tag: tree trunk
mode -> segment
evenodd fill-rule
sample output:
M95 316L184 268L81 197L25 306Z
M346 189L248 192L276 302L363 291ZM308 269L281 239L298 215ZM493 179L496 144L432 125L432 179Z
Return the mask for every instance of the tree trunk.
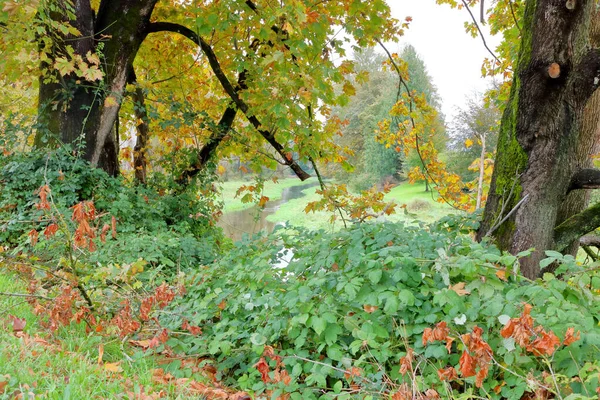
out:
M57 50L59 46L72 45L75 53L85 60L88 52L101 56L101 65L105 68L102 83L88 82L84 85L80 84L81 78L72 73L63 77L54 71L54 76L58 82L47 83L41 79L39 93L39 114L41 123L46 127L37 131L35 146L55 146L61 143L76 145L77 152L83 158L113 175L119 173L118 150L118 139L115 134L114 128L124 91L129 69L145 36L149 20L157 0L102 0L98 12L98 16L94 16L89 0L74 1L75 20L69 22L81 32L81 36L64 36L65 42L55 44ZM64 13L57 13L53 18L64 23ZM62 2L55 0L56 5L61 6Z
M569 206L568 196L572 177L586 162L592 146L588 131L581 129L585 104L599 85L600 56L597 50L589 50L589 32L594 0L582 0L575 2L560 0L527 0L522 30L523 35L518 64L509 101L501 122L496 164L482 224L478 233L479 238L493 234L500 247L514 254L527 249L536 248L531 256L521 260L521 272L530 279L540 275L539 261L544 257L544 250L556 248L555 227L567 217L580 211L585 205L585 200L574 202Z

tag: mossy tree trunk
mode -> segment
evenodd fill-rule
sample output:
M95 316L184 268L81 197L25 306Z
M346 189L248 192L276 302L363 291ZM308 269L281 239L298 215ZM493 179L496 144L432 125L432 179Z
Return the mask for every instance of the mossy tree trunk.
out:
M56 145L60 143L76 144L80 142L84 145L78 149L80 156L113 175L118 174L119 168L118 158L119 142L114 128L127 81L127 75L139 48L146 35L146 29L157 0L102 0L96 16L88 0L73 2L75 20L68 21L81 32L80 36L66 36L63 43L56 43L55 46L72 45L75 52L85 60L88 53L100 55L104 74L103 80L98 83L81 83L81 79L72 73L64 77L54 72L57 82L46 83L44 78L40 79L39 100L39 115L41 123L46 129L39 129L35 142L37 146ZM66 13L56 12L54 18L61 20L65 18ZM64 7L63 2L55 1L57 6Z
M600 52L590 47L590 30L595 4L594 0L527 0L522 30L523 35L517 68L509 101L501 122L496 162L489 195L478 237L493 236L500 247L515 254L524 250L536 248L531 256L521 260L521 272L530 279L540 276L539 262L544 256L544 250L574 251L573 241L598 226L576 223L580 231L567 237L564 233L564 223L572 224L586 215L582 212L588 198L577 189L596 187L600 180L590 179L583 171L590 171L590 154L594 154L598 120L590 116L599 111L591 101L588 111L584 111L600 81Z

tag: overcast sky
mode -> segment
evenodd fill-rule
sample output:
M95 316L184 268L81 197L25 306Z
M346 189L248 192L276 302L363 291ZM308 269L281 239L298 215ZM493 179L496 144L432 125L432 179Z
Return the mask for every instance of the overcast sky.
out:
M452 115L456 113L456 108L464 105L464 99L474 91L484 91L489 83L481 77L481 68L483 60L489 54L483 45L480 37L474 38L466 33L464 27L464 21L471 21L468 11L453 9L446 5L437 5L435 0L387 0L395 17L402 21L407 16L411 16L413 20L405 34L400 40L400 47L409 44L413 45L425 63L442 100L442 111L446 116L446 121L450 122ZM489 35L484 27L486 40L493 50L499 42L500 38ZM479 14L478 10L473 10L475 16Z

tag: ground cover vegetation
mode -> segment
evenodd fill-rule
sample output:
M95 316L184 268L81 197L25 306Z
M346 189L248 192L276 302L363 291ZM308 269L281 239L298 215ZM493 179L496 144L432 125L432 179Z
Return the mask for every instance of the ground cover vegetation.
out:
M505 40L483 67L484 74L502 76L503 83L464 109L452 130L445 129L435 88L416 49L409 47L395 55L383 43L398 39L411 20L393 20L386 2L228 1L211 2L0 0L0 92L0 133L0 389L1 398L75 398L344 399L597 399L600 395L600 277L594 235L597 205L584 210L598 174L591 168L597 124L597 68L596 2L568 0L438 1L470 12L474 20L466 29L475 35L483 18ZM291 173L304 182L313 174L319 186L302 208L291 200L280 210L295 223L234 242L216 225L221 213L253 205L259 208L278 198ZM460 211L433 221L419 221L419 213L435 200ZM307 217L335 223L339 229L310 229L297 225L299 207ZM589 258L573 257L581 242ZM394 212L407 213L406 222L394 222ZM236 188L224 178L245 179ZM472 14L476 5L482 6L479 20ZM496 108L504 113L499 125Z

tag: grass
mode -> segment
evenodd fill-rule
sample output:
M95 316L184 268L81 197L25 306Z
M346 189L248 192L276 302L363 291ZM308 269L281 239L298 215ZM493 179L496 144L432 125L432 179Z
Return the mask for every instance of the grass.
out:
M156 357L150 356L122 341L117 337L86 332L84 323L70 325L51 332L40 325L40 319L35 315L31 306L21 297L0 295L0 379L0 399L17 398L20 392L24 398L71 399L100 398L152 398L145 395L163 393L163 398L176 399L190 398L188 394L182 393L182 388L171 384L153 382L153 369L165 368ZM20 282L15 274L3 271L0 262L0 293L26 293L25 282ZM13 330L12 320L10 314L26 321L24 332L16 334ZM98 362L100 345L104 346L102 362ZM111 372L106 363L112 363L119 372Z
M385 201L394 201L400 206L406 203L408 214L398 207L396 214L384 217L390 221L402 221L409 223L416 221L432 222L454 211L448 204L439 203L433 198L431 192L425 192L425 185L404 183L392 189L385 197ZM303 226L313 229L337 229L343 225L338 216L335 224L331 224L331 213L325 212L320 212L305 214L304 209L309 202L319 200L319 195L315 193L316 187L304 189L305 197L292 200L280 206L276 213L268 216L267 220L274 222L287 222L292 225Z
M236 193L239 188L244 185L250 185L254 183L251 181L230 181L222 183L222 195L224 203L223 212L230 212L243 210L253 207L256 203L243 203L241 200L241 196L236 197ZM276 183L271 180L265 182L262 194L272 200L277 200L281 198L283 189L294 186L304 185L311 182L316 181L316 178L311 178L303 182L296 178L288 178L284 179L281 179Z

